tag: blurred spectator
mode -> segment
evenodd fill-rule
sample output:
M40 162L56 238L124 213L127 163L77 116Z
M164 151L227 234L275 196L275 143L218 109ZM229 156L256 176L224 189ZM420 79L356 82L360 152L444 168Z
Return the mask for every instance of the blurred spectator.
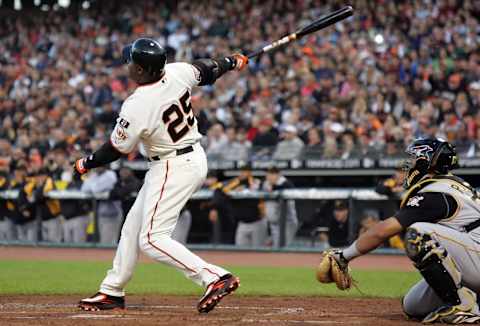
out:
M390 158L399 158L403 156L404 156L404 149L402 144L400 141L396 141L394 142L388 142L386 145L385 152L385 156L386 156Z
M278 160L293 160L291 159L299 158L302 151L304 147L303 141L298 137L297 132L297 128L292 125L287 125L284 129L283 136L283 140L278 143L273 155L273 159Z
M173 239L183 244L186 244L192 221L192 215L190 211L185 207L184 207L180 213L177 223L174 230L172 234L172 239Z
M325 124L324 129L324 137L323 148L322 157L327 159L332 158L338 158L338 152L339 152L337 140L337 136L333 130L331 128L330 124Z
M261 121L258 128L258 131L253 139L252 144L254 153L254 157L258 159L264 158L268 158L272 153L274 148L277 144L278 140L278 134L274 131L272 126L273 122L269 119L264 119L266 120Z
M300 44L252 61L248 70L237 76L227 77L213 86L196 90L192 97L193 109L201 109L198 120L201 131L208 135L207 154L217 158L221 156L218 146L228 141L221 128L245 128L247 140L253 143L255 158L269 158L279 139L274 126L294 125L300 134L313 127L320 129L323 158L352 157L351 137L362 155L374 157L394 149L389 143L398 142L400 149L415 136L443 135L461 146L463 155L478 155L478 114L480 106L479 19L478 1L391 1L381 9L367 1L354 2L357 14L326 31L314 34ZM33 6L20 15L5 15L0 23L0 98L1 140L9 143L0 147L16 160L28 157L36 167L46 162L51 166L49 153L62 143L68 159L76 153L76 144L89 151L87 144L90 137L107 139L121 104L131 89L126 70L121 66L120 53L122 46L141 36L154 36L169 49L169 61L186 61L233 52L237 49L256 49L268 39L276 39L295 29L300 21L308 21L339 6L336 1L259 1L224 2L218 11L216 2L176 1L174 6L161 6L152 0L138 2L92 1L88 10L72 8L45 11ZM248 13L242 21L234 13ZM353 136L342 136L346 130L351 130Z
M341 153L340 158L343 159L347 159L355 157L358 157L357 147L355 143L354 135L351 131L346 131L342 134L341 139Z
M97 206L98 224L99 242L103 244L115 244L118 240L118 236L120 229L121 218L123 213L121 207L121 203L117 200L100 200ZM117 176L115 172L104 167L100 167L95 169L88 174L81 187L81 191L91 194L98 194L111 191L113 190L117 182Z
M219 122L211 127L208 132L207 137L207 141L208 141L206 149L207 156L211 159L217 159L222 155L222 151L229 140L226 134L225 134L223 126Z
M239 160L244 161L248 160L249 153L251 146L250 142L246 140L244 133L240 132L236 132L235 128L231 127L226 129L227 140L220 149L220 157L222 160L233 161Z
M68 158L65 146L67 144L59 144L46 155L46 162L49 175L51 176L56 183L69 182L72 178L72 170L70 167L71 165ZM61 184L60 187L64 187Z
M278 200L265 200L265 216L268 222L269 227L272 239L272 245L276 248L280 247L280 227L282 210L285 210L285 246L290 245L294 239L299 224L294 200L286 200L283 208ZM269 192L292 188L294 187L293 183L286 179L276 167L272 167L267 170L266 178L262 186L262 190Z
M306 159L318 159L321 157L322 151L322 145L321 141L320 132L317 127L313 127L308 130L307 135L307 143L305 147L304 146L303 158Z
M332 216L330 216L326 222L326 226L328 227L328 233L324 233L320 235L322 241L328 242L331 247L344 247L349 245L349 210L348 205L345 201L341 200L336 200L334 203L334 207Z

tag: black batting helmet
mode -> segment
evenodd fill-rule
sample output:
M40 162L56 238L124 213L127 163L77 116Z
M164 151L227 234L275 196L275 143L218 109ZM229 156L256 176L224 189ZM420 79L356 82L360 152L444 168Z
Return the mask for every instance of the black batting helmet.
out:
M122 52L124 62L128 63L132 62L140 66L152 76L158 76L162 73L166 63L167 55L166 50L155 40L147 38L139 38L129 45L125 46Z

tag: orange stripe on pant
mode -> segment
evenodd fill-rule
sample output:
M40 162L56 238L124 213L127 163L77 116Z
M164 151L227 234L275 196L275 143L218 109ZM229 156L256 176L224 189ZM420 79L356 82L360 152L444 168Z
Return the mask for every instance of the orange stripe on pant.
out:
M151 240L151 232L153 228L153 222L154 218L158 205L162 199L166 183L168 179L169 166L169 162L167 159L166 164L166 171L163 185L162 186L160 195L159 199L156 204L155 207L154 211L152 215L150 224L150 228L147 235L148 241L148 242L152 247L166 255L186 269L194 273L196 273L195 269L190 268L183 263L181 262L165 251L155 246Z

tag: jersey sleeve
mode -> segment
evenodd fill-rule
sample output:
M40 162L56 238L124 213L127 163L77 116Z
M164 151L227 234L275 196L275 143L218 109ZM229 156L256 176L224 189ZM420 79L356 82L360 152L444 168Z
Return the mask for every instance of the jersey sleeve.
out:
M174 74L184 82L191 88L191 87L198 86L201 80L201 76L200 72L196 67L191 64L183 62L180 62L171 64L171 65L174 70Z
M454 197L448 194L437 192L426 192L422 193L419 193L409 198L407 202L394 216L404 228L406 228L416 222L429 222L434 223L452 216L457 212L458 205Z
M135 115L135 111L142 109L141 104L134 98L128 98L123 104L118 118L117 119L115 127L110 137L110 141L113 147L121 153L123 154L127 154L134 150L146 130L146 124L147 116L141 116L138 111Z

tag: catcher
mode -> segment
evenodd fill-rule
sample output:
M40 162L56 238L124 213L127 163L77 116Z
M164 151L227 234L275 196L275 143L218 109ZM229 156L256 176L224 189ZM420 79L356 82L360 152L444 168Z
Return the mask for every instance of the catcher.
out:
M373 250L390 237L399 233L405 229L406 253L424 278L411 288L402 300L402 308L408 318L420 320L426 323L467 324L480 323L480 313L476 295L480 292L480 201L476 190L463 180L448 172L458 167L458 159L454 146L441 139L417 139L408 147L406 152L410 157L404 184L407 192L401 203L399 211L391 217L379 223L364 233L349 247L344 250L334 250L326 253L317 269L317 278L321 283L336 282L339 289L349 289L352 283L348 266L349 261Z

